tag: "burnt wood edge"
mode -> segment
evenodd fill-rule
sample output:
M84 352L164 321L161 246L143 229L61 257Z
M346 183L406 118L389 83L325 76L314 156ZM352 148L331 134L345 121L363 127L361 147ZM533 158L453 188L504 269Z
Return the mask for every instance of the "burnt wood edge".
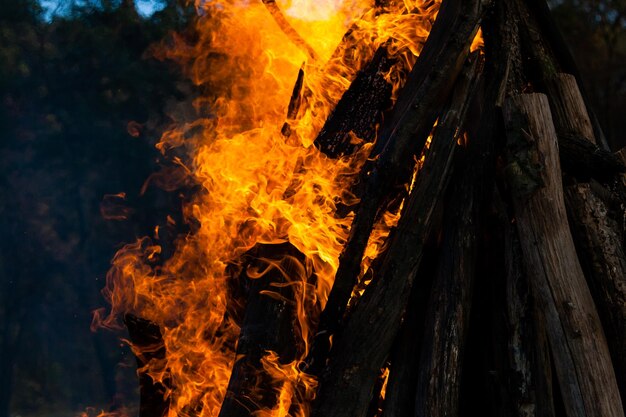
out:
M288 242L279 244L258 244L243 256L240 276L234 278L247 287L245 306L236 352L236 361L233 367L226 393L219 415L221 417L246 417L257 411L264 409L272 409L277 403L277 389L272 378L263 367L263 358L270 352L276 352L281 363L289 363L301 354L303 347L298 342L295 324L296 320L295 289L290 280L304 275L304 255ZM256 277L257 272L266 270L262 276Z
M351 293L359 274L361 261L372 227L385 202L393 195L400 193L411 176L412 160L422 149L435 120L439 114L469 53L469 45L478 29L483 10L482 2L475 0L469 1L447 0L442 3L440 12L422 52L408 77L406 85L400 93L391 117L385 121L378 138L386 144L370 172L361 175L365 182L362 200L356 212L348 241L341 255L335 281L325 308L320 318L320 326L314 341L311 353L307 359L308 372L318 374L324 366L330 345L330 339L340 326ZM433 73L432 68L439 68Z
M350 316L343 331L334 339L330 362L320 381L321 386L314 407L313 416L364 416L370 403L376 378L389 354L400 324L400 318L405 308L414 276L422 258L425 241L430 232L435 215L435 209L439 204L447 186L452 168L452 162L461 123L462 111L449 111L442 118L433 138L427 157L405 206L397 230L390 242L388 251L379 271ZM454 98L464 104L467 100L469 86L463 95L460 91ZM471 86L476 74L470 71L468 85ZM469 65L476 72L478 65L475 60Z
M151 321L140 318L131 314L124 315L124 322L128 330L130 339L137 363L140 392L140 404L139 417L161 417L165 415L169 408L169 399L165 397L167 393L171 388L169 378L164 379L163 383L155 381L142 369L153 360L164 360L166 355L166 351L159 326Z

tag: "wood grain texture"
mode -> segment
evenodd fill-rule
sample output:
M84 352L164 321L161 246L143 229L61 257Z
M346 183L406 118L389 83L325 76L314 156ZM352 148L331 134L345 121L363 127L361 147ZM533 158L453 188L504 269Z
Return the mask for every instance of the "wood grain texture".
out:
M536 299L543 310L547 325L548 334L563 398L568 416L587 416L624 417L624 412L605 336L590 292L577 257L565 210L558 155L557 137L546 95L540 94L526 94L508 98L503 109L507 129L508 165L507 176L512 189L515 213L526 267Z
M581 136L595 144L596 142L592 124L588 115L584 100L580 91L575 77L571 74L559 73L546 82L551 111L557 132L560 134L570 134Z
M618 225L609 215L609 209L604 201L598 197L588 183L572 185L566 188L565 194L568 211L573 221L574 232L584 268L605 329L622 397L626 396L626 258Z

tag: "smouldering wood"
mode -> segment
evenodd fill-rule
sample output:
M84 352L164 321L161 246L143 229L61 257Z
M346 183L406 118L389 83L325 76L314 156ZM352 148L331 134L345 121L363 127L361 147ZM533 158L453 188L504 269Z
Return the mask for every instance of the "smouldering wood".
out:
M388 55L386 47L380 47L372 59L363 70L359 72L327 120L315 141L316 146L325 154L332 158L352 154L362 143L356 141L372 142L375 138L378 124L382 119L382 113L391 105L391 85L386 81L384 76L394 62Z

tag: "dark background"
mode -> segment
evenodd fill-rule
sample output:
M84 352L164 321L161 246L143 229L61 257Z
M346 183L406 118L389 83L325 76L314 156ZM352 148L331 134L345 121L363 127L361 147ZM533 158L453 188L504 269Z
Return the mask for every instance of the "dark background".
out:
M160 10L148 15L132 1L46 1L47 8L35 0L0 0L0 416L74 416L90 407L106 410L126 405L133 414L137 400L134 360L128 349L119 340L123 333L89 330L93 311L106 306L100 294L109 262L121 244L152 233L153 228L180 205L176 196L151 186L140 194L144 181L162 165L154 146L161 132L172 120L171 114L188 101L191 89L173 64L154 59L151 45L166 42L171 31L182 31L193 21L193 11L180 0L157 1ZM613 150L626 146L626 0L566 0L552 2L553 10L577 60L593 106ZM110 196L125 191L126 199ZM102 213L119 218L105 220Z

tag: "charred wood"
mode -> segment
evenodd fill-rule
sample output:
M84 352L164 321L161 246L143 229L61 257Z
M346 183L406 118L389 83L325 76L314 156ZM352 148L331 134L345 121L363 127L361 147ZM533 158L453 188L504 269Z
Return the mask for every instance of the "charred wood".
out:
M315 141L316 146L324 153L332 158L352 154L364 142L371 142L375 139L377 125L382 119L382 114L390 105L392 87L385 79L384 75L395 61L389 58L386 47L381 47L376 52L373 58L363 70L359 72L347 91L343 95L332 114L330 115Z
M543 316L533 297L528 276L524 268L521 244L514 228L505 217L504 237L505 241L506 287L505 308L509 375L507 381L508 406L512 417L551 417L555 415L552 393L553 389L549 346Z
M220 413L220 417L248 416L257 410L273 407L277 401L275 388L270 375L264 371L262 360L270 351L277 354L281 363L288 363L295 359L298 347L295 331L295 310L293 288L289 283L292 276L303 276L304 256L289 243L270 245L258 245L244 256L240 280L244 280L248 285L245 310L236 351L237 357Z
M334 284L325 308L320 318L320 326L314 342L312 352L308 359L309 372L316 374L324 367L330 344L330 338L337 330L342 322L347 304L359 274L361 261L373 225L379 213L391 196L399 194L411 177L412 158L419 154L436 119L443 106L469 52L469 46L478 28L483 9L480 1L467 1L449 0L444 2L420 57L408 77L407 82L400 94L391 116L381 129L379 139L385 146L371 171L366 176L362 201L357 210L348 241L340 257L340 261ZM432 68L438 68L433 73Z
M424 330L426 310L433 279L437 272L438 260L438 249L435 242L428 243L424 249L424 256L418 274L421 278L414 283L399 332L394 342L390 358L391 366L385 396L383 411L382 417L413 417L415 407L415 394L419 372L419 362Z
M165 415L169 407L169 399L165 397L171 388L169 378L165 378L162 382L154 380L144 369L151 361L165 361L166 351L159 326L152 322L135 316L131 314L126 314L124 318L124 322L128 330L130 339L137 362L140 391L140 404L139 417L161 417Z
M347 321L345 328L338 336L334 343L329 364L321 378L321 385L313 415L318 416L364 416L371 399L377 374L387 358L400 326L400 319L405 309L411 287L422 258L425 241L431 230L436 208L440 203L449 179L454 152L462 122L463 110L468 100L477 69L477 61L468 64L467 79L455 93L453 101L457 107L444 115L435 133L423 167L421 169L401 215L397 230L390 242L388 251L379 270Z
M283 125L281 129L282 135L288 138L291 134L291 123L296 119L302 102L304 75L304 69L300 67L295 85L294 86L288 107L287 114L287 121Z
M422 347L415 404L415 416L457 416L462 367L467 336L476 268L477 249L482 229L482 216L487 190L492 188L493 148L490 135L485 134L469 138L468 148L464 169L457 172L457 184L452 190L452 196L447 208L447 215L444 219L443 240L437 277L434 282L426 318L426 328ZM440 392L446 392L446 396L440 396Z

